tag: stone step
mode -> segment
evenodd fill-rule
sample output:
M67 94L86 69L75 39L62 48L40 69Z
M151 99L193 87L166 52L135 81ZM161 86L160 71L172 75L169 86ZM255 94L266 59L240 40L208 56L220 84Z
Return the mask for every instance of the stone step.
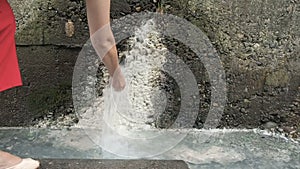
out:
M121 156L106 151L89 138L85 130L79 128L63 129L48 129L26 128L0 128L0 149L23 157L30 157L41 160L42 164L42 168L73 168L86 166L86 168L104 168L110 165L116 168L163 168L183 168L187 166L191 169L211 169L226 168L239 169L258 168L266 169L281 168L300 169L300 147L299 143L276 134L258 130L189 130L180 132L188 132L185 138L171 149L160 154L150 157L133 158ZM124 143L112 142L116 146L124 146ZM158 144L154 143L150 147L155 148ZM152 160L163 160L161 161L150 161ZM149 148L148 144L145 149Z
M40 169L188 169L188 166L183 161L159 160L90 160L74 159L70 160L58 159L42 159L41 161L40 159L41 165Z

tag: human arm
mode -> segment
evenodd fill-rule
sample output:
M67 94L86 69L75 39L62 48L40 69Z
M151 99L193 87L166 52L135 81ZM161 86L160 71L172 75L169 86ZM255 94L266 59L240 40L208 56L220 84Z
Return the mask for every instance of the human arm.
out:
M120 69L118 59L118 54L113 34L111 30L110 23L110 0L86 0L87 12L88 21L91 40L94 47L97 53L105 65L108 70L109 74L113 81L113 87L117 90L122 90L125 86L125 80L123 75Z

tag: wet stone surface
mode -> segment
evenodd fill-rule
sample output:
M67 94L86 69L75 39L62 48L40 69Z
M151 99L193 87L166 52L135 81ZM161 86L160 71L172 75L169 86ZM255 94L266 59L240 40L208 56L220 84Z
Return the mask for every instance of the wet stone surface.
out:
M259 130L245 130L241 131L233 130L191 130L179 132L188 132L188 136L171 150L159 155L146 159L165 160L182 160L186 162L191 169L198 168L259 168L263 169L280 168L285 168L298 169L300 165L299 160L300 149L298 144L279 135ZM89 159L128 159L126 158L117 156L104 151L87 137L82 129L73 128L69 130L31 129L1 129L0 135L1 149L25 157L30 157L48 159L80 159L84 160ZM176 165L185 166L178 161L171 164L166 164L159 162L160 167L165 168L169 166ZM77 160L78 166L82 161ZM123 144L116 142L115 145ZM74 163L69 164L74 166Z

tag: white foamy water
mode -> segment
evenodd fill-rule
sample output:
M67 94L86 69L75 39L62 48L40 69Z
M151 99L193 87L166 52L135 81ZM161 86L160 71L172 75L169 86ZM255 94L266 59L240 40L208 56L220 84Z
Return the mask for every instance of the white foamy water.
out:
M160 43L159 34L155 30L155 23L151 20L150 20L139 29L136 30L135 37L132 37L129 42L132 49L119 54L126 56L126 61L123 72L127 80L127 88L122 92L112 92L113 100L117 109L118 114L125 120L136 125L141 125L153 122L155 116L163 111L166 105L166 98L163 92L159 90L158 86L154 84L160 76L160 70L165 61L164 52L167 49Z
M145 24L136 30L133 37L130 37L127 43L129 46L130 50L119 53L120 56L127 56L122 70L126 80L126 87L122 92L117 92L107 85L103 91L103 96L96 98L90 107L86 107L80 110L80 117L79 122L76 127L83 128L92 140L106 151L123 157L136 158L147 157L162 153L172 148L183 139L186 133L170 132L155 128L154 123L157 117L165 110L167 103L167 97L163 90L159 90L159 80L161 73L162 67L166 61L165 55L168 51L161 42L160 35L156 29L154 20L148 20ZM108 74L104 72L104 78L108 80ZM91 81L97 77L89 77ZM171 140L165 139L170 138Z
M155 23L153 20L149 20L140 28L136 29L134 36L129 38L128 43L130 50L119 53L120 56L126 56L126 60L124 66L122 66L122 71L126 79L126 88L121 92L115 92L110 87L106 87L103 92L103 97L98 97L93 107L87 107L85 113L81 114L82 120L81 118L77 126L92 128L101 128L100 121L102 121L102 117L104 117L104 121L111 127L124 133L132 129L139 130L150 129L150 128L154 129L153 124L157 116L164 111L167 102L165 93L158 88L157 79L160 78L160 71L166 60L164 54L168 51L161 42L160 35L155 29ZM108 73L105 73L104 78L108 77Z

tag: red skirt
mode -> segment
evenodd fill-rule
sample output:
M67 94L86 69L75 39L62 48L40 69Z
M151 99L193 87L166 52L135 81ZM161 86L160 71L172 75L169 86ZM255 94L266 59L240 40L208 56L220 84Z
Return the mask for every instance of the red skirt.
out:
M16 27L15 18L12 10L10 6L7 1L8 0L0 0L0 92L13 87L22 85L22 82L18 63L16 50L15 39L15 35Z

